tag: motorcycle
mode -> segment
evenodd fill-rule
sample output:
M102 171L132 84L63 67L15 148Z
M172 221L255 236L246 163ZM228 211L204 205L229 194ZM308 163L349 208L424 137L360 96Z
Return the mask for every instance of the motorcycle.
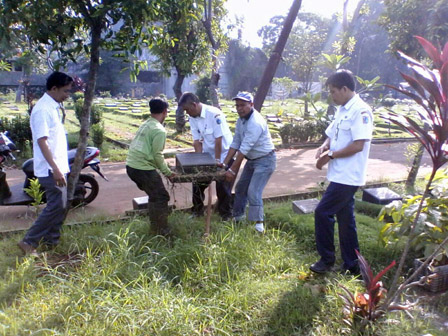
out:
M29 205L35 200L27 194L24 189L30 187L30 180L35 178L34 171L33 159L26 160L22 165L22 169L25 174L25 183L16 185L10 187L6 180L6 174L3 165L6 161L14 161L16 160L12 152L16 150L16 146L7 136L7 132L0 132L0 205L10 206L11 205ZM85 173L80 173L78 182L75 188L74 197L72 201L72 206L84 206L90 203L97 197L99 190L99 185L93 174ZM87 147L84 156L83 169L89 167L93 170L100 176L107 181L109 181L100 170L100 160L97 158L101 151L95 147ZM69 166L72 167L77 149L72 149L68 151ZM45 194L42 201L45 202Z

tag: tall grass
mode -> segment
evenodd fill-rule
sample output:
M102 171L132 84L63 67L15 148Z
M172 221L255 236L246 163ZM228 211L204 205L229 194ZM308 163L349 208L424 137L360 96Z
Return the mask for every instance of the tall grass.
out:
M168 239L149 235L147 218L136 218L128 222L102 223L65 227L61 244L54 250L37 259L18 257L20 251L14 246L21 234L3 237L0 242L0 335L7 335L272 335L340 335L349 333L342 323L341 303L337 296L339 282L353 291L361 287L361 281L334 273L327 276L315 276L308 273L308 265L318 257L314 251L314 232L312 216L298 216L293 214L288 203L266 205L268 233L259 236L248 224L236 225L214 221L212 225L212 233L207 241L202 238L204 223L177 212L169 216L175 237ZM375 219L360 214L357 219L363 253L378 270L396 256L396 251L382 249L377 243L379 225ZM419 335L430 332L434 335L442 335L425 319L411 320L404 315L396 314L396 321L382 321L379 325L379 335L404 335Z

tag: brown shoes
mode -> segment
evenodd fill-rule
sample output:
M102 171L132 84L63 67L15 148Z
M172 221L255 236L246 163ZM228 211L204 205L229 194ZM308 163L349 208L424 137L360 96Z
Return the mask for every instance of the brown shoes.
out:
M18 244L19 248L26 254L24 255L38 256L37 250L31 245L27 243L22 240Z

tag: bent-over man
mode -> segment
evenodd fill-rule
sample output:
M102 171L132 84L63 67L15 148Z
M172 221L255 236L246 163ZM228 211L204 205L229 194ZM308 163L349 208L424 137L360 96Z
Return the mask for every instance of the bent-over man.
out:
M170 231L168 224L169 209L168 204L170 197L168 192L165 187L158 170L164 175L169 178L173 178L174 174L169 168L162 153L164 149L166 140L166 132L163 123L168 113L168 103L164 100L160 98L152 98L149 103L151 116L139 128L130 146L126 162L126 170L128 175L136 184L140 190L145 191L148 196L148 208L152 231L156 234L165 235L169 235Z
M198 97L192 93L187 92L182 95L179 101L179 106L184 109L189 116L190 127L193 139L193 146L196 153L209 153L215 160L217 165L221 165L228 152L230 144L232 141L232 135L223 112L217 108L200 102ZM217 207L218 212L224 221L230 219L232 215L232 183L225 180L223 181L216 181ZM204 213L204 200L205 196L204 191L210 185L211 181L207 182L193 183L193 192L192 199L193 203L192 212L194 216L202 216Z
M227 156L223 163L229 167L226 173L226 179L229 181L234 181L244 159L246 159L245 165L235 189L235 196L233 208L233 216L236 221L242 221L245 217L246 204L249 203L247 220L255 223L255 230L261 233L265 231L264 224L264 212L262 194L264 189L276 167L276 156L273 144L267 123L260 113L254 109L253 98L252 94L245 92L240 92L233 98L239 118L237 121L234 137ZM231 162L236 154L235 162Z

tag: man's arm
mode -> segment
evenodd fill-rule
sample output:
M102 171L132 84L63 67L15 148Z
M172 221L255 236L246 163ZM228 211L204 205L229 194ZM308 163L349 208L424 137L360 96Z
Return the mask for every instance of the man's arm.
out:
M330 138L327 138L324 142L318 149L315 156L316 159L320 158L321 154L328 150L329 150L330 146Z
M215 138L215 160L220 163L221 162L222 144L222 136L220 137Z
M195 153L202 153L202 142L201 142L198 140L194 140L193 143L193 147L195 151Z
M340 158L348 157L353 155L363 150L364 144L367 140L362 139L364 140L356 140L349 144L349 145L342 149L337 151L333 151L333 159ZM325 155L320 156L320 154L316 163L316 168L320 170L326 164L331 160L329 156L325 154ZM319 148L320 149L325 145L323 145Z
M166 176L168 177L172 176L173 173L169 168L162 153L163 150L165 146L165 142L166 138L165 133L160 132L160 134L158 134L153 138L152 147L152 153L156 167L157 168Z
M333 151L333 158L342 158L351 156L357 153L362 151L364 147L364 143L368 140L363 139L361 140L356 140L344 148L340 150L336 151Z
M64 174L62 174L54 159L47 141L48 137L42 137L37 140L37 142L39 147L45 159L48 163L52 169L53 175L53 177L55 181L57 186L66 186L66 180Z
M223 162L224 165L226 166L235 155L237 151L235 148L230 147L228 151L228 153L226 157Z
M237 155L234 162L233 163L228 169L226 172L225 177L226 175L226 180L230 182L234 180L235 179L237 175L243 160L245 158L243 154L239 151L233 150L235 151L234 154L236 153Z

